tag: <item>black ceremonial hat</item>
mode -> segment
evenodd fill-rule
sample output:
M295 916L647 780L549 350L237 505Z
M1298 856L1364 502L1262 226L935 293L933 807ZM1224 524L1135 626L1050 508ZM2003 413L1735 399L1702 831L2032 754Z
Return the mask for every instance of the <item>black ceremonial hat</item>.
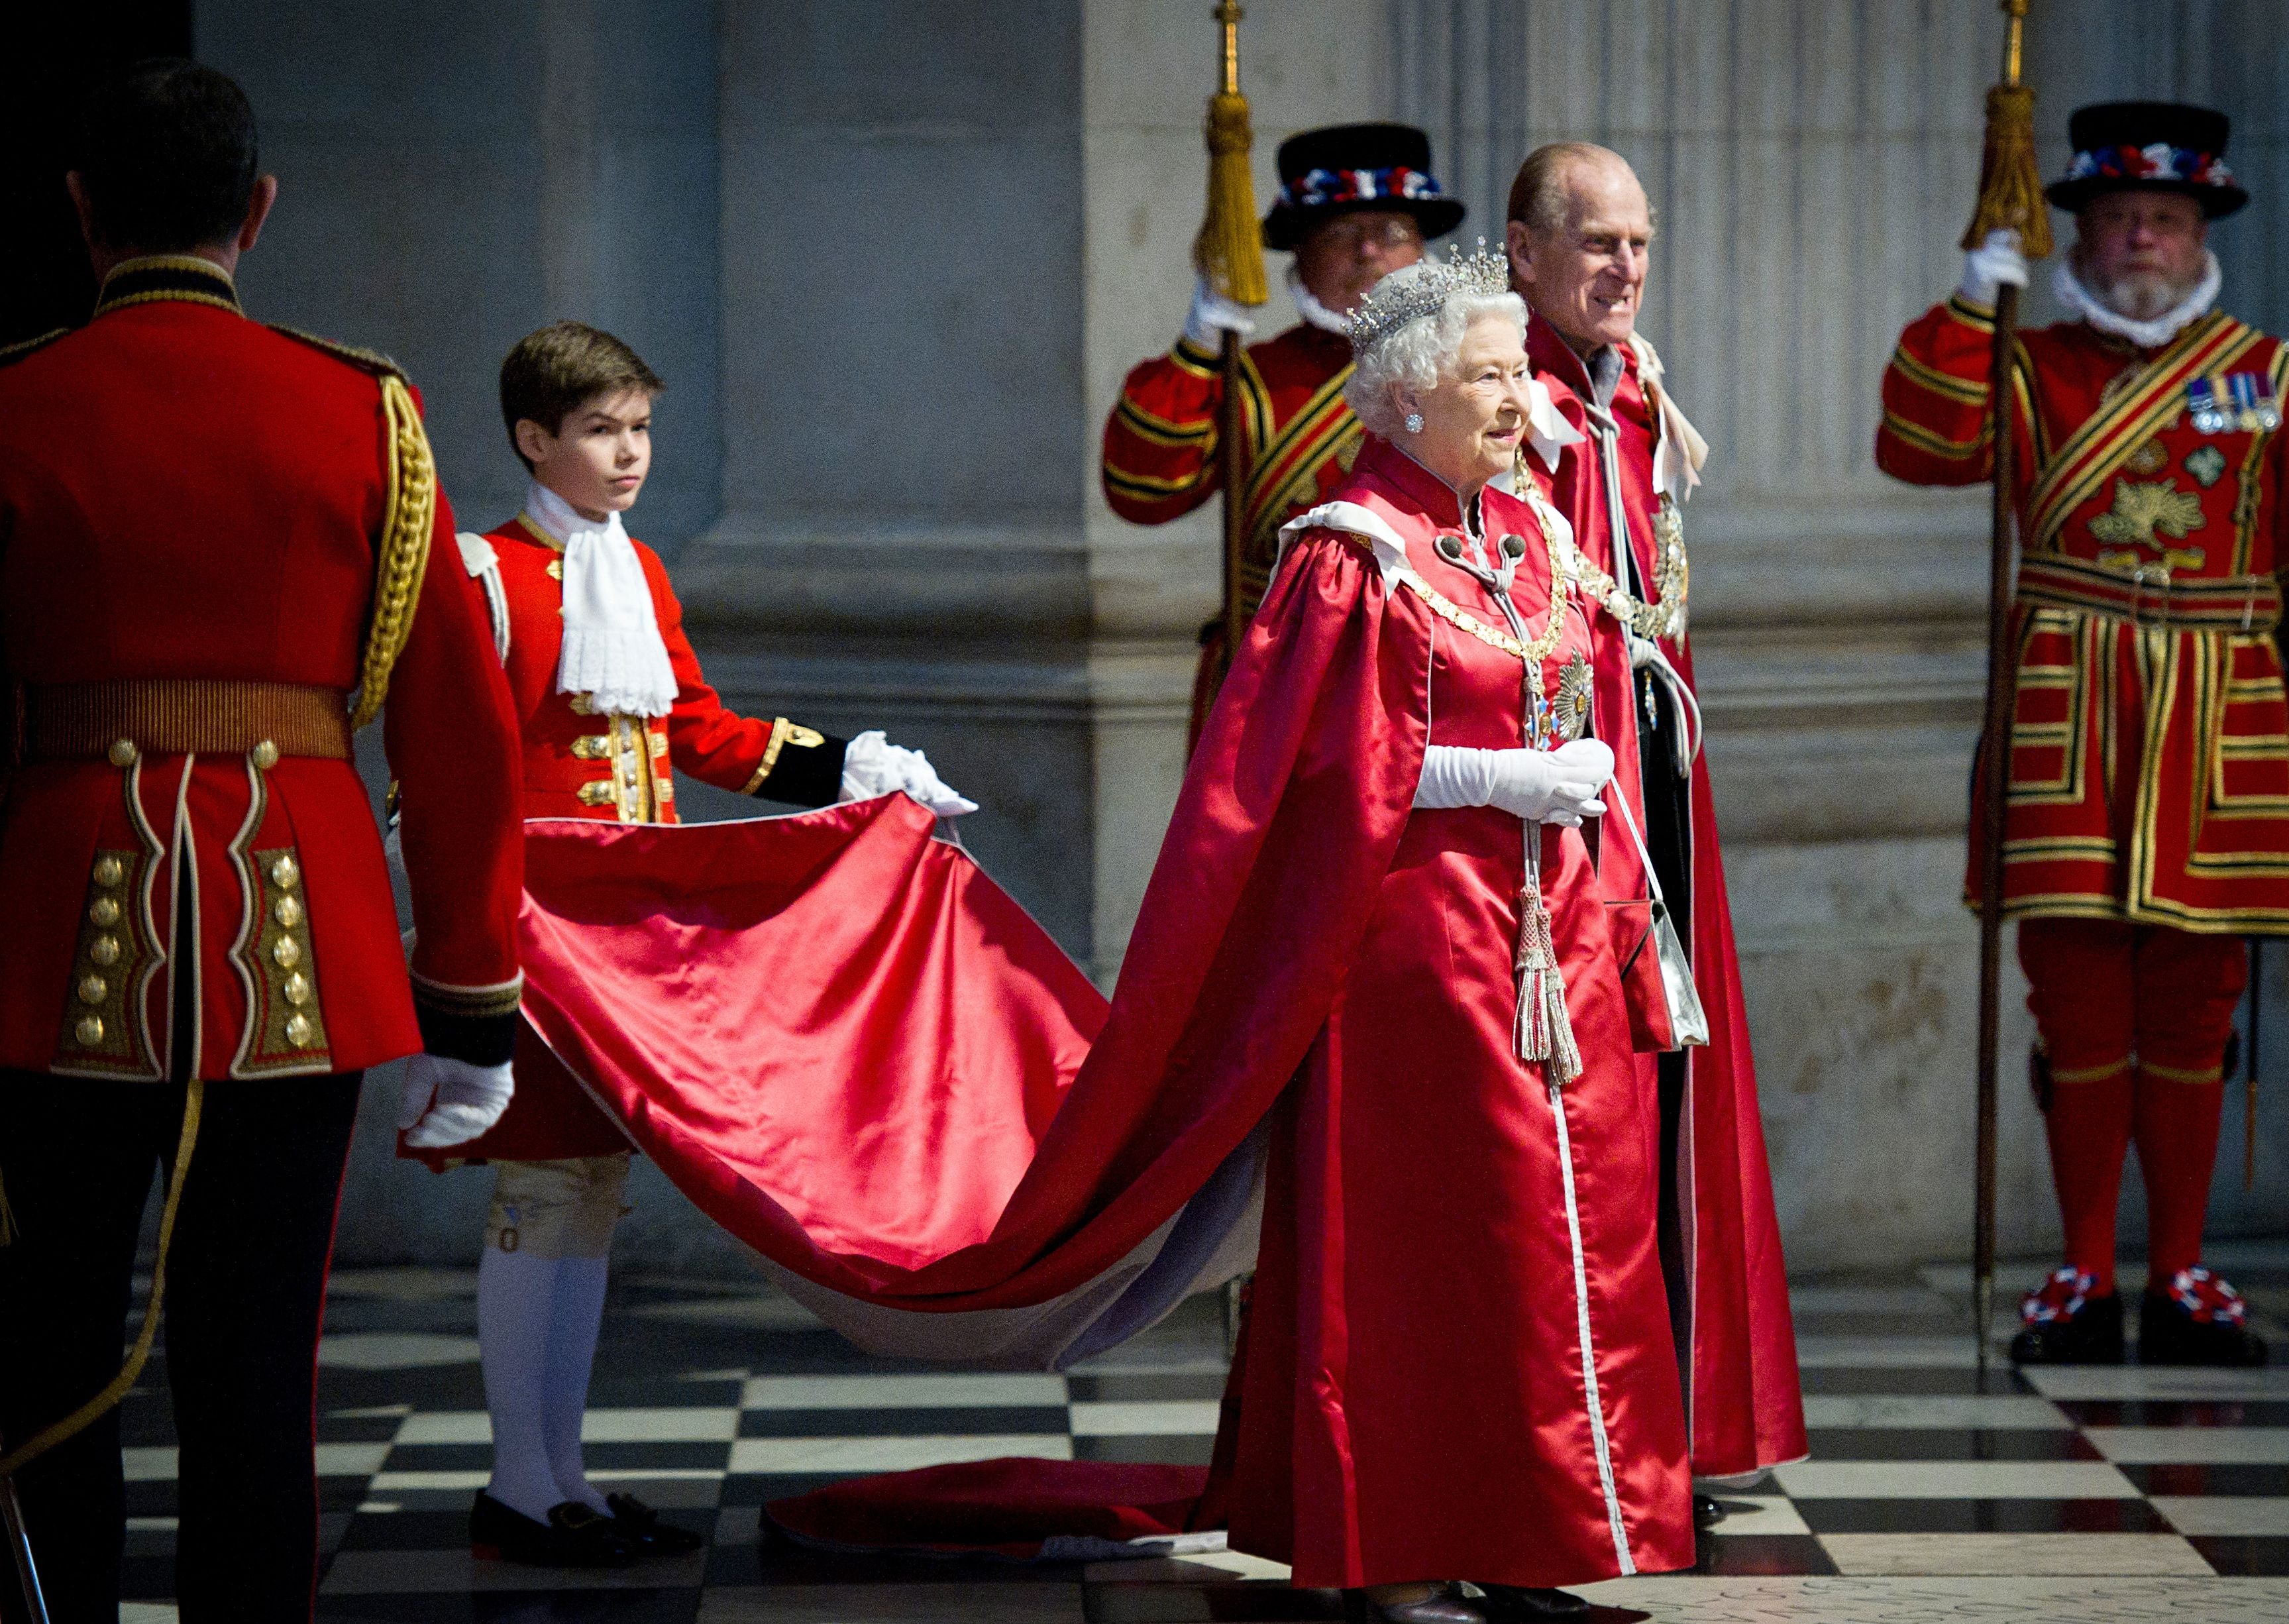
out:
M1416 127L1392 123L1365 123L1320 128L1299 133L1280 144L1277 156L1280 188L1263 224L1264 243L1274 250L1293 250L1314 227L1338 215L1367 210L1402 211L1413 214L1425 237L1438 237L1455 228L1464 217L1464 204L1446 196L1432 172L1428 134Z
M2207 219L2220 218L2240 210L2250 199L2223 160L2230 124L2223 113L2188 103L2126 101L2091 105L2077 109L2070 118L2070 140L2075 150L2066 175L2046 189L2048 201L2061 209L2078 212L2101 195L2118 190L2159 190L2195 197Z

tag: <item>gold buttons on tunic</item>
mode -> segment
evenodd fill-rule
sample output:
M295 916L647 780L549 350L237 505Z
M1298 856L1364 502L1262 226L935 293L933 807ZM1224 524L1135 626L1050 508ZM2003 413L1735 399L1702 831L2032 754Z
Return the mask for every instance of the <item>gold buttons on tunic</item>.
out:
M301 960L302 951L297 940L291 936L283 936L275 942L271 950L271 958L283 970L292 970Z
M250 753L251 760L259 770L268 771L275 766L281 753L275 742L267 739L259 742Z
M100 974L91 973L83 977L77 984L77 996L82 1003L92 1005L103 1004L110 990L107 979Z
M98 859L93 868L92 876L96 884L106 887L119 886L124 876L124 866L116 856L107 854Z
M298 1012L289 1017L283 1026L283 1033L289 1043L299 1048L306 1048L310 1046L315 1032L314 1025L307 1016Z
M75 1028L75 1036L80 1046L92 1048L100 1045L104 1039L106 1029L104 1021L99 1016L90 1015L80 1018Z
M604 780L581 784L577 790L577 797L584 805L595 806L612 803L617 800L618 792L613 780Z
M121 916L120 904L109 896L100 896L91 904L88 916L91 922L100 927L109 927L116 924Z
M283 890L292 890L298 883L299 876L299 866L291 853L283 853L275 860L269 868L269 876L273 884Z
M273 906L273 916L280 926L290 930L300 924L304 916L302 906L293 895L286 895L279 898Z
M102 934L96 937L90 945L89 955L92 961L99 966L108 968L117 963L122 954L121 945L116 936Z
M124 769L135 764L140 753L132 740L123 738L115 740L108 748L108 757L111 764Z
M281 994L290 1004L298 1008L307 1004L312 995L312 988L308 978L299 971L286 976L281 987Z
M598 760L606 758L610 754L610 743L608 737L602 735L586 735L575 739L570 747L570 752L575 758L582 760Z

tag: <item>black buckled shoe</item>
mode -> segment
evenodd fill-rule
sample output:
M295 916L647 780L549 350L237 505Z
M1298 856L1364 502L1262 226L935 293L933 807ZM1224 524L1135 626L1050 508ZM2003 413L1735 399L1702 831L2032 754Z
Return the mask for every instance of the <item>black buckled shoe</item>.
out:
M610 1522L615 1532L635 1547L642 1556L670 1556L685 1555L702 1548L706 1542L702 1535L663 1519L660 1515L633 1494L608 1493L605 1498L610 1509Z
M2175 1274L2167 1292L2146 1292L2141 1306L2139 1362L2146 1365L2194 1365L2247 1368L2265 1365L2268 1360L2267 1343L2245 1327L2246 1304L2235 1289L2211 1268L2197 1265Z
M2119 1364L2124 1363L2122 1307L2118 1294L2092 1295L2094 1276L2067 1264L2054 1272L2038 1289L2027 1294L2021 1305L2022 1328L2010 1344L2010 1357L2014 1364Z
M1423 1599L1400 1602L1376 1602L1361 1588L1348 1589L1344 1592L1347 1624L1484 1624L1488 1615L1461 1597L1452 1586L1441 1585Z
M1534 1621L1580 1618L1590 1612L1591 1604L1584 1598L1561 1589L1480 1584L1484 1596L1481 1604L1487 1619L1498 1624L1530 1624Z
M470 1543L474 1556L538 1566L577 1568L624 1567L637 1560L639 1548L617 1532L614 1520L578 1501L563 1501L551 1508L546 1523L533 1520L481 1491L476 1494L470 1516Z

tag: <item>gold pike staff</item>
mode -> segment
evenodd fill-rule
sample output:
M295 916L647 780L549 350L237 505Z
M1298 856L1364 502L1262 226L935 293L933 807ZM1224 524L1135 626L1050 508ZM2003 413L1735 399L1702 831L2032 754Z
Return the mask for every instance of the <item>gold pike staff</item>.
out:
M1222 88L1209 99L1205 128L1208 161L1206 214L1193 247L1196 269L1212 291L1236 304L1256 308L1266 302L1269 294L1250 172L1252 136L1248 105L1240 88L1238 28L1243 11L1237 0L1221 0L1212 13L1221 29ZM1222 335L1220 363L1223 385L1217 427L1217 452L1222 488L1224 668L1229 669L1246 625L1240 582L1240 565L1245 538L1245 490L1250 472L1242 411L1244 359L1240 334L1227 329Z
M1993 457L1987 672L1982 748L1986 759L1978 815L1985 841L1981 874L1974 1255L1974 1333L1982 1388L1987 1370L1996 1261L2000 961L2006 800L2008 778L2010 716L2016 680L2006 625L2013 588L2014 464L2010 388L2021 289L2006 284L1998 290L1995 309L1990 390ZM1980 199L1962 246L1975 250L1995 229L2013 229L2029 260L2047 257L2054 245L2033 142L2033 91L2022 83L2024 34L2030 0L2000 0L2006 20L2001 82L1988 92Z

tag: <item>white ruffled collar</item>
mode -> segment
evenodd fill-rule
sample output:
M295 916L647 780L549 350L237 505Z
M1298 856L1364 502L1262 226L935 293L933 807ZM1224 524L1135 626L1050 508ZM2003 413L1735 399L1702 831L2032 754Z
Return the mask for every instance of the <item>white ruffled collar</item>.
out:
M1345 317L1329 308L1311 293L1295 265L1291 263L1286 273L1287 284L1298 315L1306 324L1324 332L1348 338Z
M2221 268L2214 252L2207 252L2204 276L2184 300L2169 310L2147 321L2128 317L2109 308L2075 276L2071 256L2062 259L2054 272L2054 293L2063 307L2096 330L2122 339L2143 349L2157 349L2168 344L2187 326L2210 311L2221 287Z

